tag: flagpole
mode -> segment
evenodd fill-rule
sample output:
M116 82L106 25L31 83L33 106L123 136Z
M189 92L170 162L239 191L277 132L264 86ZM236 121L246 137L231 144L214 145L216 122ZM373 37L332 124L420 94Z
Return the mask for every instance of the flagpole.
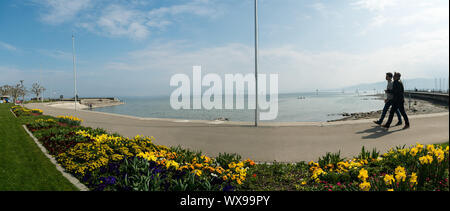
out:
M75 105L75 112L77 109L77 93L76 78L77 78L76 73L76 66L75 53L75 49L74 45L75 39L73 33L72 34L72 42L73 52L72 50L73 56L73 63L74 79L74 91L75 97L74 95Z
M258 0L255 0L255 23L255 84L256 88L255 92L256 96L255 97L256 101L255 106L256 104L255 113L255 127L258 127L258 85Z

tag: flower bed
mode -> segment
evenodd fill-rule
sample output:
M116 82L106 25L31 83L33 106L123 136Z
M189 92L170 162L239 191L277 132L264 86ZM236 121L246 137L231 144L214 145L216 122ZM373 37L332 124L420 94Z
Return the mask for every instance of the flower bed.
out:
M38 116L43 114L43 111L40 109L31 109L31 114L35 116Z
M57 116L58 120L58 122L59 122L63 125L76 126L80 126L83 121L83 120L80 119L76 117L70 116Z
M343 161L338 154L328 156L335 158L330 160L323 159L316 163L312 161L309 163L311 175L308 182L322 190L334 191L338 190L387 191L413 191L417 190L421 191L430 190L437 191L444 190L449 191L449 147L444 148L437 145L430 145L426 146L418 144L410 148L400 148L392 149L387 153L380 156L375 152L370 153L363 151L359 157L347 161Z
M31 116L32 114L32 110L25 108L21 106L15 106L11 107L11 109L17 117L24 116Z
M101 129L94 129L80 126L81 120L75 117L67 117L59 116L55 118L44 119L36 118L28 123L27 126L44 146L56 159L60 165L75 176L92 190L107 191L119 190L136 191L155 191L162 190L169 191L192 190L234 190L246 180L247 176L246 171L256 164L250 160L241 161L240 156L224 154L215 159L208 157L204 155L179 148L170 148L152 143L154 138L138 136L131 138L126 138L116 134L112 135Z
M353 159L342 159L339 153L328 153L316 162L289 164L257 164L248 159L244 161L237 154L220 154L215 158L208 157L199 152L194 152L177 147L171 148L155 144L153 137L137 136L129 139L116 134L109 134L104 130L80 126L82 120L75 117L62 117L36 116L28 115L33 111L13 106L13 112L27 122L27 126L49 152L64 168L92 190L101 191L194 191L271 190L341 191L449 191L449 148L438 145L418 145L408 148L395 148L382 155L375 150L368 152L363 148L361 153Z
M21 106L12 106L11 109L17 117L24 116L39 116L43 114L43 111L40 109L28 109Z

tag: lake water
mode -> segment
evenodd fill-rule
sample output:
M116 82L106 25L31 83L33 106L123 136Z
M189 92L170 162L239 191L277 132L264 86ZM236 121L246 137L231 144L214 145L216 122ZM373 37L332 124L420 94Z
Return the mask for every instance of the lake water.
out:
M342 118L342 113L350 113L365 112L381 110L384 105L383 101L373 96L367 95L358 95L354 93L342 93L332 92L324 93L318 93L279 94L278 107L279 107L278 118L271 122L325 122ZM151 118L163 118L193 120L215 120L220 117L228 118L231 121L242 121L249 122L254 121L254 110L244 109L246 110L173 110L170 105L169 97L119 97L126 104L117 106L100 108L94 109L95 111ZM304 99L297 99L300 97L304 97Z

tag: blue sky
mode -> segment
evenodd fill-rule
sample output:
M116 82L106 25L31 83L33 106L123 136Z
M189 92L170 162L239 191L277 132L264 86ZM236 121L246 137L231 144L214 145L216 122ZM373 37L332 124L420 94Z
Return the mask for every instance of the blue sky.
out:
M0 8L0 85L16 83L22 79L29 88L33 82L40 81L47 89L46 95L73 95L72 48L71 33L76 35L76 44L78 79L79 96L139 96L167 95L174 89L169 86L170 77L177 73L192 74L192 65L202 65L204 74L253 73L253 0L77 0L1 0ZM313 0L260 0L260 72L265 73L279 73L280 92L295 92L338 88L356 84L382 81L386 71L401 71L405 78L448 78L449 62L449 0L341 0L337 1Z

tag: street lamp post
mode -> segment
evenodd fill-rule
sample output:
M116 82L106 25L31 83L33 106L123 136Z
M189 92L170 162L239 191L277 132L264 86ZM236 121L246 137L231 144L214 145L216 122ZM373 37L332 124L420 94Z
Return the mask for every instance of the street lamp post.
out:
M73 55L73 63L74 79L74 101L75 99L74 106L76 112L77 108L77 90L76 77L77 79L76 72L76 67L75 52L74 41L75 43L75 38L72 32L72 39Z
M256 96L255 97L256 101L255 106L256 104L255 113L255 127L258 127L258 0L255 0L255 6L254 4L255 14L255 85L256 87L255 92Z

